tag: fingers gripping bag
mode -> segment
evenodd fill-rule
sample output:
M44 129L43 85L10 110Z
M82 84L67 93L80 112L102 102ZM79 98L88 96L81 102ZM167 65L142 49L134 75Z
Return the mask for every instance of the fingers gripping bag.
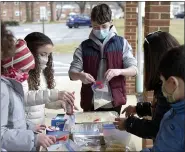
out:
M107 82L96 81L97 82L92 85L92 89L94 94L93 98L94 100L94 110L95 110L108 104L112 102L112 97L110 92L109 91L109 86Z

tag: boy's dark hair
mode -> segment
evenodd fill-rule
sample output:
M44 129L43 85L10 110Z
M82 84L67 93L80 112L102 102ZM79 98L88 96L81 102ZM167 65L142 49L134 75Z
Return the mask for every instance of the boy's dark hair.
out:
M162 76L167 80L170 76L175 76L181 78L185 83L185 48L183 44L182 46L173 48L171 50L164 54L164 56L163 56L159 66L159 71Z
M33 55L35 59L35 68L29 71L29 76L28 81L29 89L32 90L38 90L40 85L40 72L41 74L40 61L38 55L38 49L43 46L48 45L48 44L53 45L53 43L51 39L46 35L42 33L38 32L34 32L29 34L25 37L25 41L27 42L28 49L29 48ZM43 70L44 74L47 84L47 88L49 89L53 89L55 86L54 75L53 62L53 58L52 53L51 53L48 58L48 60L47 67Z
M97 22L97 23L101 25L102 24L107 23L105 22L109 22L111 21L112 13L111 9L110 8L107 4L100 4L96 6L92 9L91 16L91 21Z
M144 43L144 59L145 77L144 84L147 91L156 90L157 90L162 87L161 86L160 75L158 72L159 61L161 60L161 56L170 49L177 46L180 46L179 42L177 41L175 37L173 37L170 33L166 32L155 32L155 33L148 35Z

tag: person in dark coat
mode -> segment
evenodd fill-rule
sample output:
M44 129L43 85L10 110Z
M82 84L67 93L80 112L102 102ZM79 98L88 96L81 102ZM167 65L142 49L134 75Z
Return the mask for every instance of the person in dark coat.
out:
M154 91L154 100L151 104L151 102L138 102L136 106L131 105L125 108L122 113L125 113L126 117L127 118L117 118L115 124L116 124L118 129L123 130L124 130L137 136L146 139L152 139L155 141L156 136L159 130L160 124L161 121L165 113L171 108L169 103L168 103L166 98L163 96L161 88L162 84L158 70L159 62L163 54L164 53L168 51L168 50L177 46L180 46L179 42L169 33L167 32L156 31L147 35L145 38L144 45L144 56L145 80L144 85L146 89L146 91ZM141 118L145 116L151 116L153 120L148 120L144 118ZM133 115L137 114L140 118L139 118Z

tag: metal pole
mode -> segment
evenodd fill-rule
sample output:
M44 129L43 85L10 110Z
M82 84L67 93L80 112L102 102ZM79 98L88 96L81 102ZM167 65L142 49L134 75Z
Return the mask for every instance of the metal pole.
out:
M22 2L19 2L19 22L21 22L21 17L22 13L21 12L21 8L20 3Z
M42 25L43 29L43 34L45 34L45 29L44 20L44 16L42 19L42 23L43 27Z
M137 49L137 60L138 70L138 74L136 78L136 89L138 93L142 93L143 91L143 66L141 58L142 52L142 42L143 44L142 40L143 41L142 37L143 39L142 30L142 10L141 6L142 2L138 2L138 21L137 36L137 42L138 42L137 46L138 44Z

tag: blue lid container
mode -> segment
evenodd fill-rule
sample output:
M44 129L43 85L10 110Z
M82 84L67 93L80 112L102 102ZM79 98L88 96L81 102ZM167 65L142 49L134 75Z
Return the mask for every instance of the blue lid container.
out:
M51 126L54 126L59 128L61 132L62 131L63 131L66 120L67 119L52 119L51 122Z

